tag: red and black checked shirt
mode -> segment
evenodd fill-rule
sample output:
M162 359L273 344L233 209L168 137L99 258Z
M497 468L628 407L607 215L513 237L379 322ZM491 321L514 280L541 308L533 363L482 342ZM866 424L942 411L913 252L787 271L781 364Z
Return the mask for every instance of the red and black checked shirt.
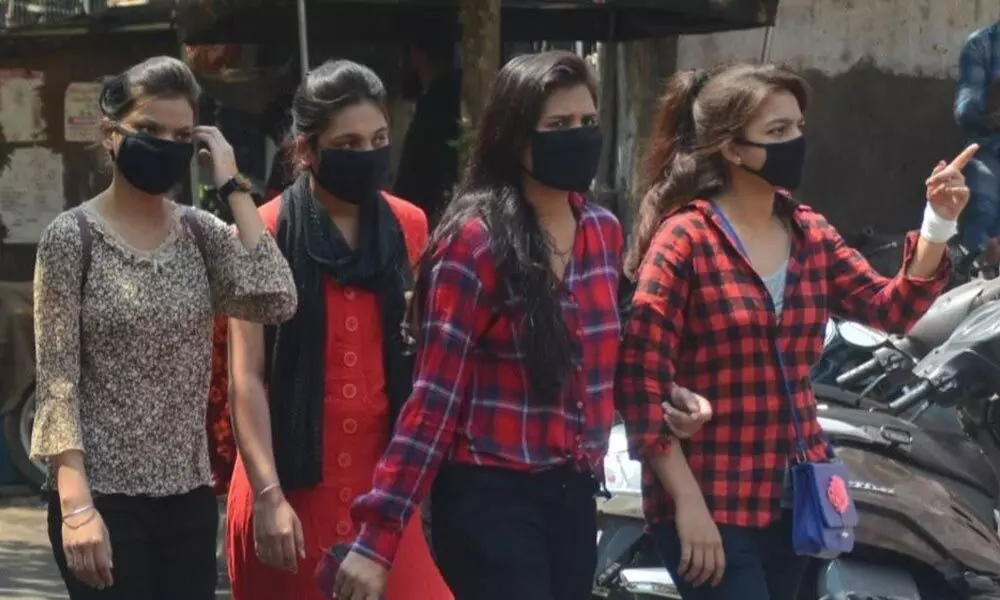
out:
M373 490L357 499L352 512L361 529L353 549L388 566L393 559L404 524L425 497L442 461L499 467L521 471L537 471L568 463L581 470L599 469L613 420L613 389L621 332L617 293L623 238L619 223L610 211L570 197L579 218L571 260L565 271L561 292L564 319L576 342L575 370L560 401L549 407L530 399L524 366L525 358L513 333L531 299L508 299L497 276L487 231L480 221L469 222L460 234L437 250L432 266L419 335L414 391L402 409L393 438L374 473Z
M660 406L673 382L704 395L713 405L713 417L696 435L680 443L715 521L720 524L761 527L779 518L785 466L795 452L790 400L784 392L773 340L777 340L810 460L821 460L827 456L810 382L810 370L820 357L828 315L833 313L894 333L902 333L926 310L945 285L949 266L945 260L933 280L916 280L900 275L892 279L880 276L857 252L847 246L835 229L810 208L779 198L778 210L790 218L792 237L783 312L777 317L764 284L727 234L711 203L696 200L668 217L654 238L640 268L632 313L627 320L615 390L629 436L631 454L638 459L669 450L673 440L666 431ZM649 523L672 519L674 505L653 471L643 462L644 512ZM907 237L903 273L913 257L916 235Z

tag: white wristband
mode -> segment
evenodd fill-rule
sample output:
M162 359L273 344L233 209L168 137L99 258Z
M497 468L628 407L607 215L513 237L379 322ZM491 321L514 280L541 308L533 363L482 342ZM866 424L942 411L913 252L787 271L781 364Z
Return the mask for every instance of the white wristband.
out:
M927 203L925 209L922 225L920 231L920 236L930 243L945 243L950 239L957 234L958 228L957 220L947 220L938 215L930 203Z

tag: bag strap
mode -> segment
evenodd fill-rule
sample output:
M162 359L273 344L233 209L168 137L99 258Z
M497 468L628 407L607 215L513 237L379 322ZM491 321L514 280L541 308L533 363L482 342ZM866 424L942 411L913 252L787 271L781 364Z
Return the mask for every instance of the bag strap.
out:
M92 249L93 239L91 227L82 205L79 205L71 210L75 218L78 226L81 242L81 274L79 287L81 299L89 274L92 258Z
M205 233L203 228L195 215L195 209L185 205L182 209L181 218L182 221L192 234L202 260L205 265L207 271L207 246Z
M783 392L788 400L795 436L796 458L801 462L807 462L807 447L801 431L801 424L799 415L789 383L782 353L776 337L771 335L772 351L778 367ZM729 236L739 252L749 264L750 258L738 235L725 215L719 207L713 203L713 208L724 228L725 232ZM832 459L833 453L828 444L828 454Z

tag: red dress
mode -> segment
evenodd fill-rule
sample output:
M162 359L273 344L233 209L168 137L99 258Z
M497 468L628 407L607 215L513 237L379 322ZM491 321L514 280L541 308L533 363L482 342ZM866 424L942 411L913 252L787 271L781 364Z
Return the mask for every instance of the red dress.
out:
M313 581L313 572L326 549L340 542L353 542L357 532L350 518L350 508L355 496L370 490L374 468L387 445L389 433L388 410L382 359L380 316L373 292L350 287L341 287L325 277L324 292L326 303L326 347L327 367L325 376L323 481L314 488L288 491L285 495L303 524L307 558L300 560L297 575L262 564L255 555L252 516L252 492L241 458L237 459L228 496L228 562L233 600L325 600ZM432 560L423 535L418 511L407 527L387 583L386 600L452 600L452 596ZM401 200L389 197L392 209L402 225L411 261L415 261L427 240L427 222L421 210ZM280 197L259 209L266 226L273 232L280 207Z

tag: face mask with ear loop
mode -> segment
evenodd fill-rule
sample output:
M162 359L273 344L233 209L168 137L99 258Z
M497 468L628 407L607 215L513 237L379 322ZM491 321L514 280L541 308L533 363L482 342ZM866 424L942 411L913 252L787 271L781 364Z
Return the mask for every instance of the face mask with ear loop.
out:
M806 145L805 135L784 142L768 143L760 143L742 139L735 142L739 144L765 149L766 155L764 163L758 171L740 163L743 169L758 176L776 188L781 188L791 191L796 190L801 183L805 163Z
M116 127L117 132L123 136L117 151L112 151L111 156L116 166L128 183L141 191L151 195L161 195L166 193L179 183L189 174L194 153L194 143L162 139L142 132L128 132Z

